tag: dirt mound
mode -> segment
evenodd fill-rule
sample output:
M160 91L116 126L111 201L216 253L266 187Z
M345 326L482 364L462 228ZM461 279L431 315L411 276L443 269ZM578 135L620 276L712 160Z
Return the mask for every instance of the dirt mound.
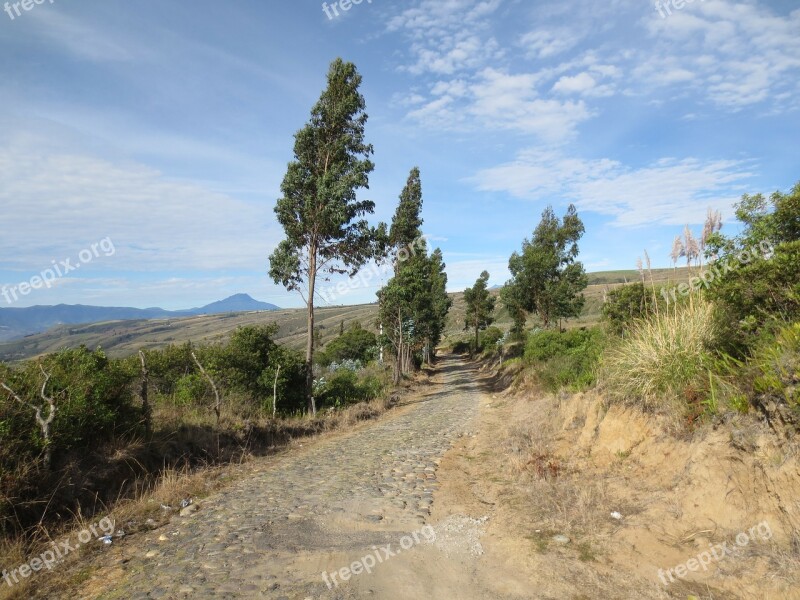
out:
M511 457L507 472L515 480L516 502L529 502L532 506L527 519L509 519L538 547L540 563L553 553L552 536L565 534L579 551L574 553L578 562L591 563L600 576L611 578L620 597L775 598L800 598L800 467L797 444L782 440L754 416L741 416L724 423L709 424L688 432L662 417L645 414L633 408L609 404L597 393L552 396L509 388L494 404L498 419L505 423L506 451ZM559 548L557 571L569 572L570 555ZM593 598L603 588L595 584L585 589ZM634 591L641 584L652 592Z

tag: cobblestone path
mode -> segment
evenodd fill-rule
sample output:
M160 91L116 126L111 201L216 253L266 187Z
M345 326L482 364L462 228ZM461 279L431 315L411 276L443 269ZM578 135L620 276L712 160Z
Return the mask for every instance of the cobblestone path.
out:
M283 600L351 597L347 592L326 586L320 575L327 567L338 568L335 557L361 556L375 546L393 543L424 526L437 496L436 467L454 439L469 429L469 423L477 409L480 396L471 368L456 359L444 359L433 381L403 407L357 430L306 444L299 452L262 460L253 474L201 502L198 512L186 518L177 518L157 531L125 540L107 559L118 561L114 581L107 581L102 594L85 597L133 600L195 598L273 598Z

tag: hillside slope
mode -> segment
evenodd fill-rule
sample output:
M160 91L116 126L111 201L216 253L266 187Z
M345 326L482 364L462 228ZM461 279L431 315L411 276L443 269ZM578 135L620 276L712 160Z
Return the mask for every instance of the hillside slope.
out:
M67 347L74 347L83 344L90 348L102 347L112 356L118 357L130 354L141 348L157 348L173 343L223 341L239 326L273 323L279 324L278 340L296 349L304 349L306 328L306 309L285 309L268 312L227 312L223 314L201 314L196 311L204 311L216 305L212 304L202 309L193 309L193 316L169 313L154 318L142 315L138 319L126 321L118 320L124 317L106 318L101 322L84 325L61 325L42 333L0 345L0 361L19 361ZM627 281L638 281L640 276L636 270L604 272L589 274L590 285L585 291L586 303L582 316L563 325L569 327L592 325L599 321L604 294ZM337 335L342 321L347 325L355 321L377 333L377 304L317 308L317 325L320 329L320 340L323 345ZM464 317L463 292L451 294L454 303L449 315L444 342L449 343L466 335L463 329ZM689 278L686 269L661 269L652 271L655 283L667 281L679 282ZM495 324L506 331L512 325L509 315L498 301ZM530 318L529 325L535 325L535 318ZM227 305L228 310L236 310L231 305Z

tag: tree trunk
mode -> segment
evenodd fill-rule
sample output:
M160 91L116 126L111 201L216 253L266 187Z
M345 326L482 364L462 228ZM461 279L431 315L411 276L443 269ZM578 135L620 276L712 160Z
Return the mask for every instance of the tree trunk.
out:
M475 329L475 355L477 355L479 350L479 327L477 323L476 322Z
M140 395L142 402L142 410L145 428L146 439L150 440L152 436L152 410L150 406L148 397L149 377L148 371L146 365L145 356L143 352L139 350L139 354L141 362L141 378Z
M308 410L310 414L315 415L316 409L313 393L313 364L314 342L314 302L316 271L316 248L312 246L309 250L309 263L308 284L309 286L307 304L307 328L306 365L307 372L306 375L306 392L308 400Z
M396 357L393 381L394 385L398 385L401 381L403 365L402 366L403 354L403 339L402 316L401 311L398 309L398 315L399 333L397 347L397 353Z
M278 365L274 381L273 400L273 407L272 414L273 420L276 416L277 398L277 384L280 371L281 367L282 366Z

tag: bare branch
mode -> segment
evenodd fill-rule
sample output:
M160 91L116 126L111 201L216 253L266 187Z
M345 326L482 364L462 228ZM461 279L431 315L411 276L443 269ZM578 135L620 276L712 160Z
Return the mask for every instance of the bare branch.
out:
M42 386L40 394L42 399L46 401L49 407L49 412L47 420L43 421L41 418L41 413L37 409L37 419L44 430L46 426L49 430L49 426L52 422L54 418L56 410L55 404L55 400L45 394L46 388L50 378L50 374L46 372L40 363L40 369L45 377L45 380Z
M194 352L191 352L191 355L201 372L210 383L214 392L216 399L216 403L214 409L216 415L217 421L217 426L219 425L221 409L221 402L220 395L218 389L213 380L204 368L197 358Z
M41 364L39 366L45 378L40 393L43 400L47 403L49 410L47 420L42 417L42 407L34 405L25 401L18 395L4 382L0 382L0 386L6 391L20 404L33 410L35 414L35 419L41 430L45 444L44 453L44 468L49 469L51 463L50 428L56 413L56 407L54 398L46 395L46 387L50 378L50 374L46 373Z
M4 383L6 382L0 382L0 386L10 394L16 401L24 406L31 408L32 410L36 410L36 407L22 400L9 386Z

